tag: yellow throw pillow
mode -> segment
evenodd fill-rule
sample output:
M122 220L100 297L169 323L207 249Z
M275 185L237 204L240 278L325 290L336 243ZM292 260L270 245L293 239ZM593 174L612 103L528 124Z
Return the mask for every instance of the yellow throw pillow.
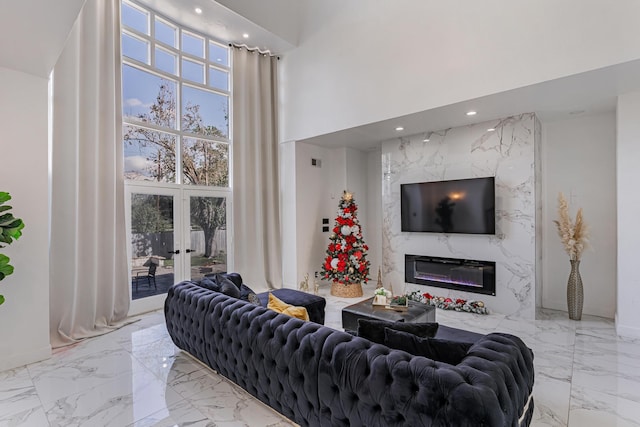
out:
M279 313L281 313L287 308L291 306L291 305L286 303L283 301L279 299L270 292L269 295L268 303L267 308L271 309Z
M291 306L287 308L281 313L306 321L310 321L309 316L306 308L304 307L295 306Z
M302 320L309 321L308 313L305 307L293 306L284 302L276 297L271 293L269 293L269 298L267 308L275 311L279 313L285 314Z

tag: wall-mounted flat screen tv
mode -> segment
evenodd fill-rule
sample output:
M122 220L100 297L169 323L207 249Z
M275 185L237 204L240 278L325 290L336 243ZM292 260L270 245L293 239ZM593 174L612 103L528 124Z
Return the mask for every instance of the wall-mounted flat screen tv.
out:
M401 184L401 231L406 232L460 233L467 234L495 234L495 181L494 177L476 178L444 181Z

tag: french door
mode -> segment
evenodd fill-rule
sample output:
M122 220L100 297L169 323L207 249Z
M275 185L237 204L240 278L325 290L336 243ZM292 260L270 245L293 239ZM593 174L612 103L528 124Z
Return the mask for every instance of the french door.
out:
M130 316L162 307L167 289L173 284L185 280L200 280L205 274L227 271L231 262L229 258L231 239L227 231L230 227L230 200L228 192L205 189L181 189L152 186L127 185L127 230L129 245L130 286L131 303Z

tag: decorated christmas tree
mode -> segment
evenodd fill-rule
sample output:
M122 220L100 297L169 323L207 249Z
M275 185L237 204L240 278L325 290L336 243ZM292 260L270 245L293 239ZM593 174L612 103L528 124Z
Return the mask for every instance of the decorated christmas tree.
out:
M323 278L333 281L332 294L336 295L335 287L355 285L359 286L359 295L357 291L341 295L339 296L362 296L361 282L367 283L370 263L367 259L368 246L364 243L360 226L356 214L358 208L352 194L345 190L340 201L338 213L328 247L325 260L322 268ZM338 294L342 293L338 288Z

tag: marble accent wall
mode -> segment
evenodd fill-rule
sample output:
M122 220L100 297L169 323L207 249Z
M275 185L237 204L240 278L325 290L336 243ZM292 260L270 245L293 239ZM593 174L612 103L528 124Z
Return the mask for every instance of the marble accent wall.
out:
M483 300L491 311L535 319L537 254L536 215L536 147L539 143L539 123L533 112L498 120L434 132L428 142L423 142L424 135L390 140L382 144L383 272L385 285L392 284L394 292L418 290L438 295ZM495 176L496 190L496 235L475 235L401 232L400 213L400 184L407 183L470 178ZM404 256L410 254L496 261L496 297L404 283Z

